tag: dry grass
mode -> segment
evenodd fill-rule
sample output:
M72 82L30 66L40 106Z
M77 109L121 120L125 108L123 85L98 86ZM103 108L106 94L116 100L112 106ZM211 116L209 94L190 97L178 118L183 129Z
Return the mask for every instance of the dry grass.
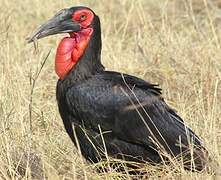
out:
M94 166L84 161L79 154L65 132L58 112L55 97L55 87L57 78L54 72L54 53L60 36L47 38L40 40L36 51L32 45L26 44L25 38L40 24L50 17L57 11L63 8L78 5L86 5L92 8L100 16L102 24L103 42L102 60L108 69L120 71L136 75L154 83L159 83L163 89L163 95L169 104L177 110L187 123L203 140L212 157L221 163L221 101L221 29L221 0L123 0L111 0L107 1L101 0L94 1L86 0L79 1L27 0L20 1L14 0L0 0L0 61L0 179L42 179L46 177L53 180L60 179L132 179L128 174L123 174L112 171L100 174L96 172ZM215 177L205 172L199 174L184 171L180 168L176 171L160 170L156 167L147 166L148 177L152 179L211 179ZM51 49L51 53L35 83L32 94L33 81L30 77L35 78L44 59Z

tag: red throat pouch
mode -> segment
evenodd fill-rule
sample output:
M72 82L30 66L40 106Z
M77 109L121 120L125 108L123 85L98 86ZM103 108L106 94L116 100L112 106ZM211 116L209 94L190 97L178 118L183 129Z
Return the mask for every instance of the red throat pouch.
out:
M83 54L89 42L91 36L93 32L93 29L91 28L87 28L75 33L71 33L70 36L71 37L66 37L62 39L58 46L56 54L55 63L55 70L60 79L64 79L64 78L68 73L76 64L80 58Z

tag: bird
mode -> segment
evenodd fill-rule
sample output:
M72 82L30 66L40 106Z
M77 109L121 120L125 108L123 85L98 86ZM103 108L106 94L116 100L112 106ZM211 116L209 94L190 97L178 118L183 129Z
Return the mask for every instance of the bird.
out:
M93 10L87 7L81 6L62 9L50 19L37 28L27 39L29 43L48 36L65 33L69 34L61 40L57 48L55 59L55 71L58 77L56 89L56 96L59 112L65 129L71 140L80 150L85 159L93 163L97 163L110 157L123 160L130 162L148 163L152 165L160 164L165 161L169 161L170 158L182 160L182 165L185 169L193 171L201 171L205 168L208 156L208 152L205 147L202 141L186 124L176 111L167 104L162 96L162 91L158 84L153 84L135 76L124 73L106 70L101 61L101 53L102 45L100 20Z

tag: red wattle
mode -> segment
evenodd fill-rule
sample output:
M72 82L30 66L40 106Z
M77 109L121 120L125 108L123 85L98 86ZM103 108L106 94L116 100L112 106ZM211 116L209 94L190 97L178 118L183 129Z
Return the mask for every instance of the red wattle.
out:
M62 39L58 46L55 61L55 70L60 79L64 79L64 78L68 73L75 65L78 61L84 52L88 44L93 31L93 29L91 28L86 28L88 29L84 29L79 32L71 34L69 35L72 37L66 37Z
M72 53L76 44L75 39L66 37L64 38L63 38L58 46L55 61L55 68L56 74L60 77L58 78L63 79L66 74L70 71L74 64L74 62L72 60Z

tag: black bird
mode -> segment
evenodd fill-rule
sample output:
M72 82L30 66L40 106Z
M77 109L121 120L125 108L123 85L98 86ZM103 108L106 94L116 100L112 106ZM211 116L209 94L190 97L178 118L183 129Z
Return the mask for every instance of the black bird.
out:
M92 162L97 162L105 158L104 150L111 157L138 162L160 163L170 157L175 158L182 158L184 167L193 170L200 170L204 169L208 155L199 138L169 106L165 102L161 95L161 90L158 86L145 81L139 78L126 74L110 71L105 71L104 67L101 63L101 45L102 47L100 22L99 17L90 9L86 7L72 7L60 11L51 19L39 27L27 41L30 42L51 35L61 33L69 33L69 36L62 39L57 49L55 61L55 70L59 78L57 85L56 95L60 114L64 124L65 129L75 145L77 144L76 139L78 140L81 151L84 157Z

